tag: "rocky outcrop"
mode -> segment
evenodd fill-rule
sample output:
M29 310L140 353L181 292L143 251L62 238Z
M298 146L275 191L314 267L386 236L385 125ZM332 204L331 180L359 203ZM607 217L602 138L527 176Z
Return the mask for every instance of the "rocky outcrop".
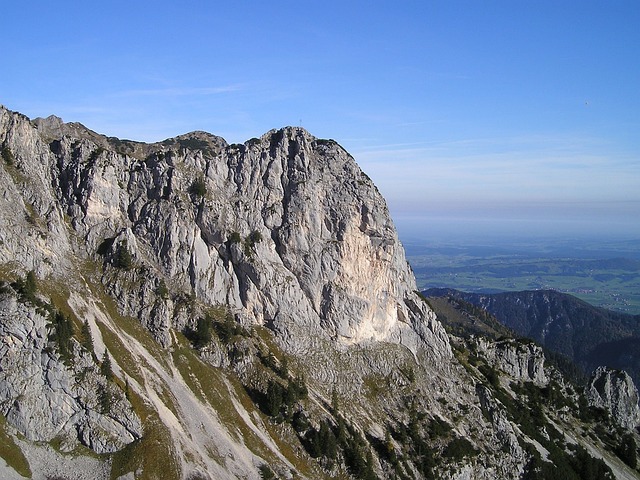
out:
M640 412L638 391L631 377L625 371L610 369L606 367L600 367L593 372L586 391L587 398L589 405L605 409L610 413L613 420L619 425L629 430L634 430L640 423Z
M508 454L510 459L524 467L525 453L520 445L512 424L509 422L504 406L499 403L493 396L490 390L481 383L476 386L476 393L479 399L481 408L484 414L490 422L503 450Z
M507 340L494 342L482 337L477 337L475 343L478 349L489 362L513 378L519 380L532 382L538 385L545 385L549 382L544 369L544 363L545 357L541 347L529 341Z
M121 389L102 375L91 352L82 349L76 341L72 341L72 351L66 359L61 357L52 338L52 325L45 312L26 302L19 302L9 286L5 286L0 297L0 412L26 439L39 442L57 439L63 452L73 450L79 442L98 453L114 452L142 435L141 423Z
M549 350L560 354L570 359L587 374L602 365L625 371L631 376L637 385L640 380L640 364L637 360L640 355L640 315L633 315L594 306L572 295L552 290L540 290L516 292L504 292L491 294L462 292L451 289L430 289L423 292L428 296L441 296L445 295L460 299L482 308L495 316L500 323L510 328L520 336L532 339Z

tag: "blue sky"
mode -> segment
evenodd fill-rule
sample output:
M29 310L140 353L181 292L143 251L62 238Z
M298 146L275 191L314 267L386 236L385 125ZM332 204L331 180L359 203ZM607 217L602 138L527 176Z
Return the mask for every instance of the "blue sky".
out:
M156 141L193 130L205 130L237 143L284 125L301 125L318 137L335 139L350 152L383 192L402 232L459 225L502 232L640 235L640 1L400 1L396 2L326 1L215 2L207 1L103 2L37 1L5 3L2 9L0 103L31 117L55 114L67 121L79 121L99 133L144 141Z

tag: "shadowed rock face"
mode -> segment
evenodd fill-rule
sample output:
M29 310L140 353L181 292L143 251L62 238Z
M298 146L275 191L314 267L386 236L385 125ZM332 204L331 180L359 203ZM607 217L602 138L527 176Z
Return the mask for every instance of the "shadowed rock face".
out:
M593 374L589 383L587 391L587 398L590 405L601 408L609 411L614 421L619 425L629 430L634 430L640 423L640 409L638 405L638 391L631 377L624 371L610 369L606 367L599 367Z

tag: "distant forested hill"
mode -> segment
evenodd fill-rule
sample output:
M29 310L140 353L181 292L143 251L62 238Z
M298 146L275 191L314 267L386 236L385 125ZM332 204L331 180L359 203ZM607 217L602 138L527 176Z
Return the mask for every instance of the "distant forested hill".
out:
M625 370L633 377L636 384L640 384L640 315L631 315L595 307L571 295L551 290L543 290L487 294L467 293L456 290L434 288L421 292L428 297L437 297L450 296L461 299L485 309L504 325L512 329L518 334L535 340L550 350L567 356L588 373L598 366L603 365Z

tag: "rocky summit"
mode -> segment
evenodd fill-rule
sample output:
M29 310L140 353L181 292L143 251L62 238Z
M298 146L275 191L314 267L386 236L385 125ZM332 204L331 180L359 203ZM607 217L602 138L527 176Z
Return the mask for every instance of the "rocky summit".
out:
M586 389L569 381L536 344L514 338L495 339L448 329L417 289L383 197L350 155L334 141L317 139L302 128L286 127L236 145L205 132L194 132L150 144L108 137L55 117L33 120L0 106L0 188L0 391L2 478L127 479L329 479L470 479L637 478L637 391L630 378L600 374Z

